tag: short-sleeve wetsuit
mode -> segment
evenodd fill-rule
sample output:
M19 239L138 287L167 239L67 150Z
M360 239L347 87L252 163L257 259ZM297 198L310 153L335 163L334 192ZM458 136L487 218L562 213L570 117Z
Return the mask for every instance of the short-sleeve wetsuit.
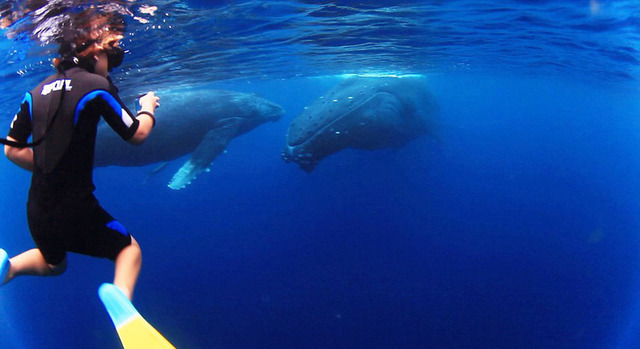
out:
M126 141L136 133L139 122L119 99L116 88L109 80L78 67L74 67L63 73L50 76L27 94L11 124L9 136L24 144L31 137L36 141L42 138L42 142L34 147L34 164L27 208L28 223L33 239L47 262L52 265L58 265L65 259L67 251L114 260L123 248L131 244L131 236L125 228L100 206L93 193L95 187L92 180L94 152L98 124L101 116Z

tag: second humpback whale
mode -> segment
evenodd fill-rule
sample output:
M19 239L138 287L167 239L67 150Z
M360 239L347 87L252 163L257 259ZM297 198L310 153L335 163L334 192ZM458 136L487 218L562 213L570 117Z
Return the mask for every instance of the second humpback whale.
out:
M198 89L194 90L180 90L163 93L159 92L161 107L156 110L156 126L146 141L140 147L133 147L123 140L105 124L99 126L97 139L94 166L138 166L171 160L191 152L191 157L175 174L169 184L171 189L181 189L191 182L200 172L207 170L212 161L223 151L234 137L243 134L268 121L276 121L285 113L282 107L256 95L224 90Z
M307 107L297 118L292 121L287 132L285 149L282 154L285 161L294 161L303 169L309 172L313 170L320 160L345 148L365 149L369 150L390 147L398 147L415 138L433 130L434 122L433 118L437 109L436 104L426 88L426 81L421 77L353 77L345 80Z

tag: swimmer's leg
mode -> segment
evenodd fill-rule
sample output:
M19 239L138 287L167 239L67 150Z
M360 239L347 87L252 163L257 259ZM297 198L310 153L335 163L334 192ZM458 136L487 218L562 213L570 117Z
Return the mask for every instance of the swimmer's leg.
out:
M115 261L115 270L114 283L131 301L133 293L139 274L141 268L142 258L141 250L136 240L131 235L131 244L120 251Z
M29 275L36 276L57 276L62 274L66 269L67 264L65 256L62 262L57 265L52 265L47 263L39 249L34 248L16 256L10 259L10 266L6 276L2 283L3 284L7 283L17 276Z

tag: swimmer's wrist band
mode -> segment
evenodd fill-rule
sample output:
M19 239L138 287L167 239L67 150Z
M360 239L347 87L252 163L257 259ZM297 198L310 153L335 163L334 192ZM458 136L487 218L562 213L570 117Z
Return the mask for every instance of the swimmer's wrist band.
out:
M152 124L152 128L155 127L156 121L154 116L153 113L146 111L139 111L136 117L137 117L144 114L145 115L147 115L151 117L153 123Z

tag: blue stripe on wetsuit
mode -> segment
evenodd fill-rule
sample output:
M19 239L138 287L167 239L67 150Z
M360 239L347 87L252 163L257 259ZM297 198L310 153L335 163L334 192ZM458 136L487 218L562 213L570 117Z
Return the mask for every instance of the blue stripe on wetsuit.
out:
M76 125L78 120L79 115L84 109L88 103L97 98L101 98L106 101L115 113L119 116L122 121L126 123L123 118L123 109L119 102L109 93L103 90L98 90L90 93L85 96L78 102L75 113L74 118L74 125Z
M122 234L123 235L127 236L128 234L127 230L121 223L116 220L113 220L106 224L107 229L108 228L114 230Z
M21 104L23 104L26 102L29 106L29 117L32 122L33 122L33 116L32 105L33 105L31 93L27 92Z

